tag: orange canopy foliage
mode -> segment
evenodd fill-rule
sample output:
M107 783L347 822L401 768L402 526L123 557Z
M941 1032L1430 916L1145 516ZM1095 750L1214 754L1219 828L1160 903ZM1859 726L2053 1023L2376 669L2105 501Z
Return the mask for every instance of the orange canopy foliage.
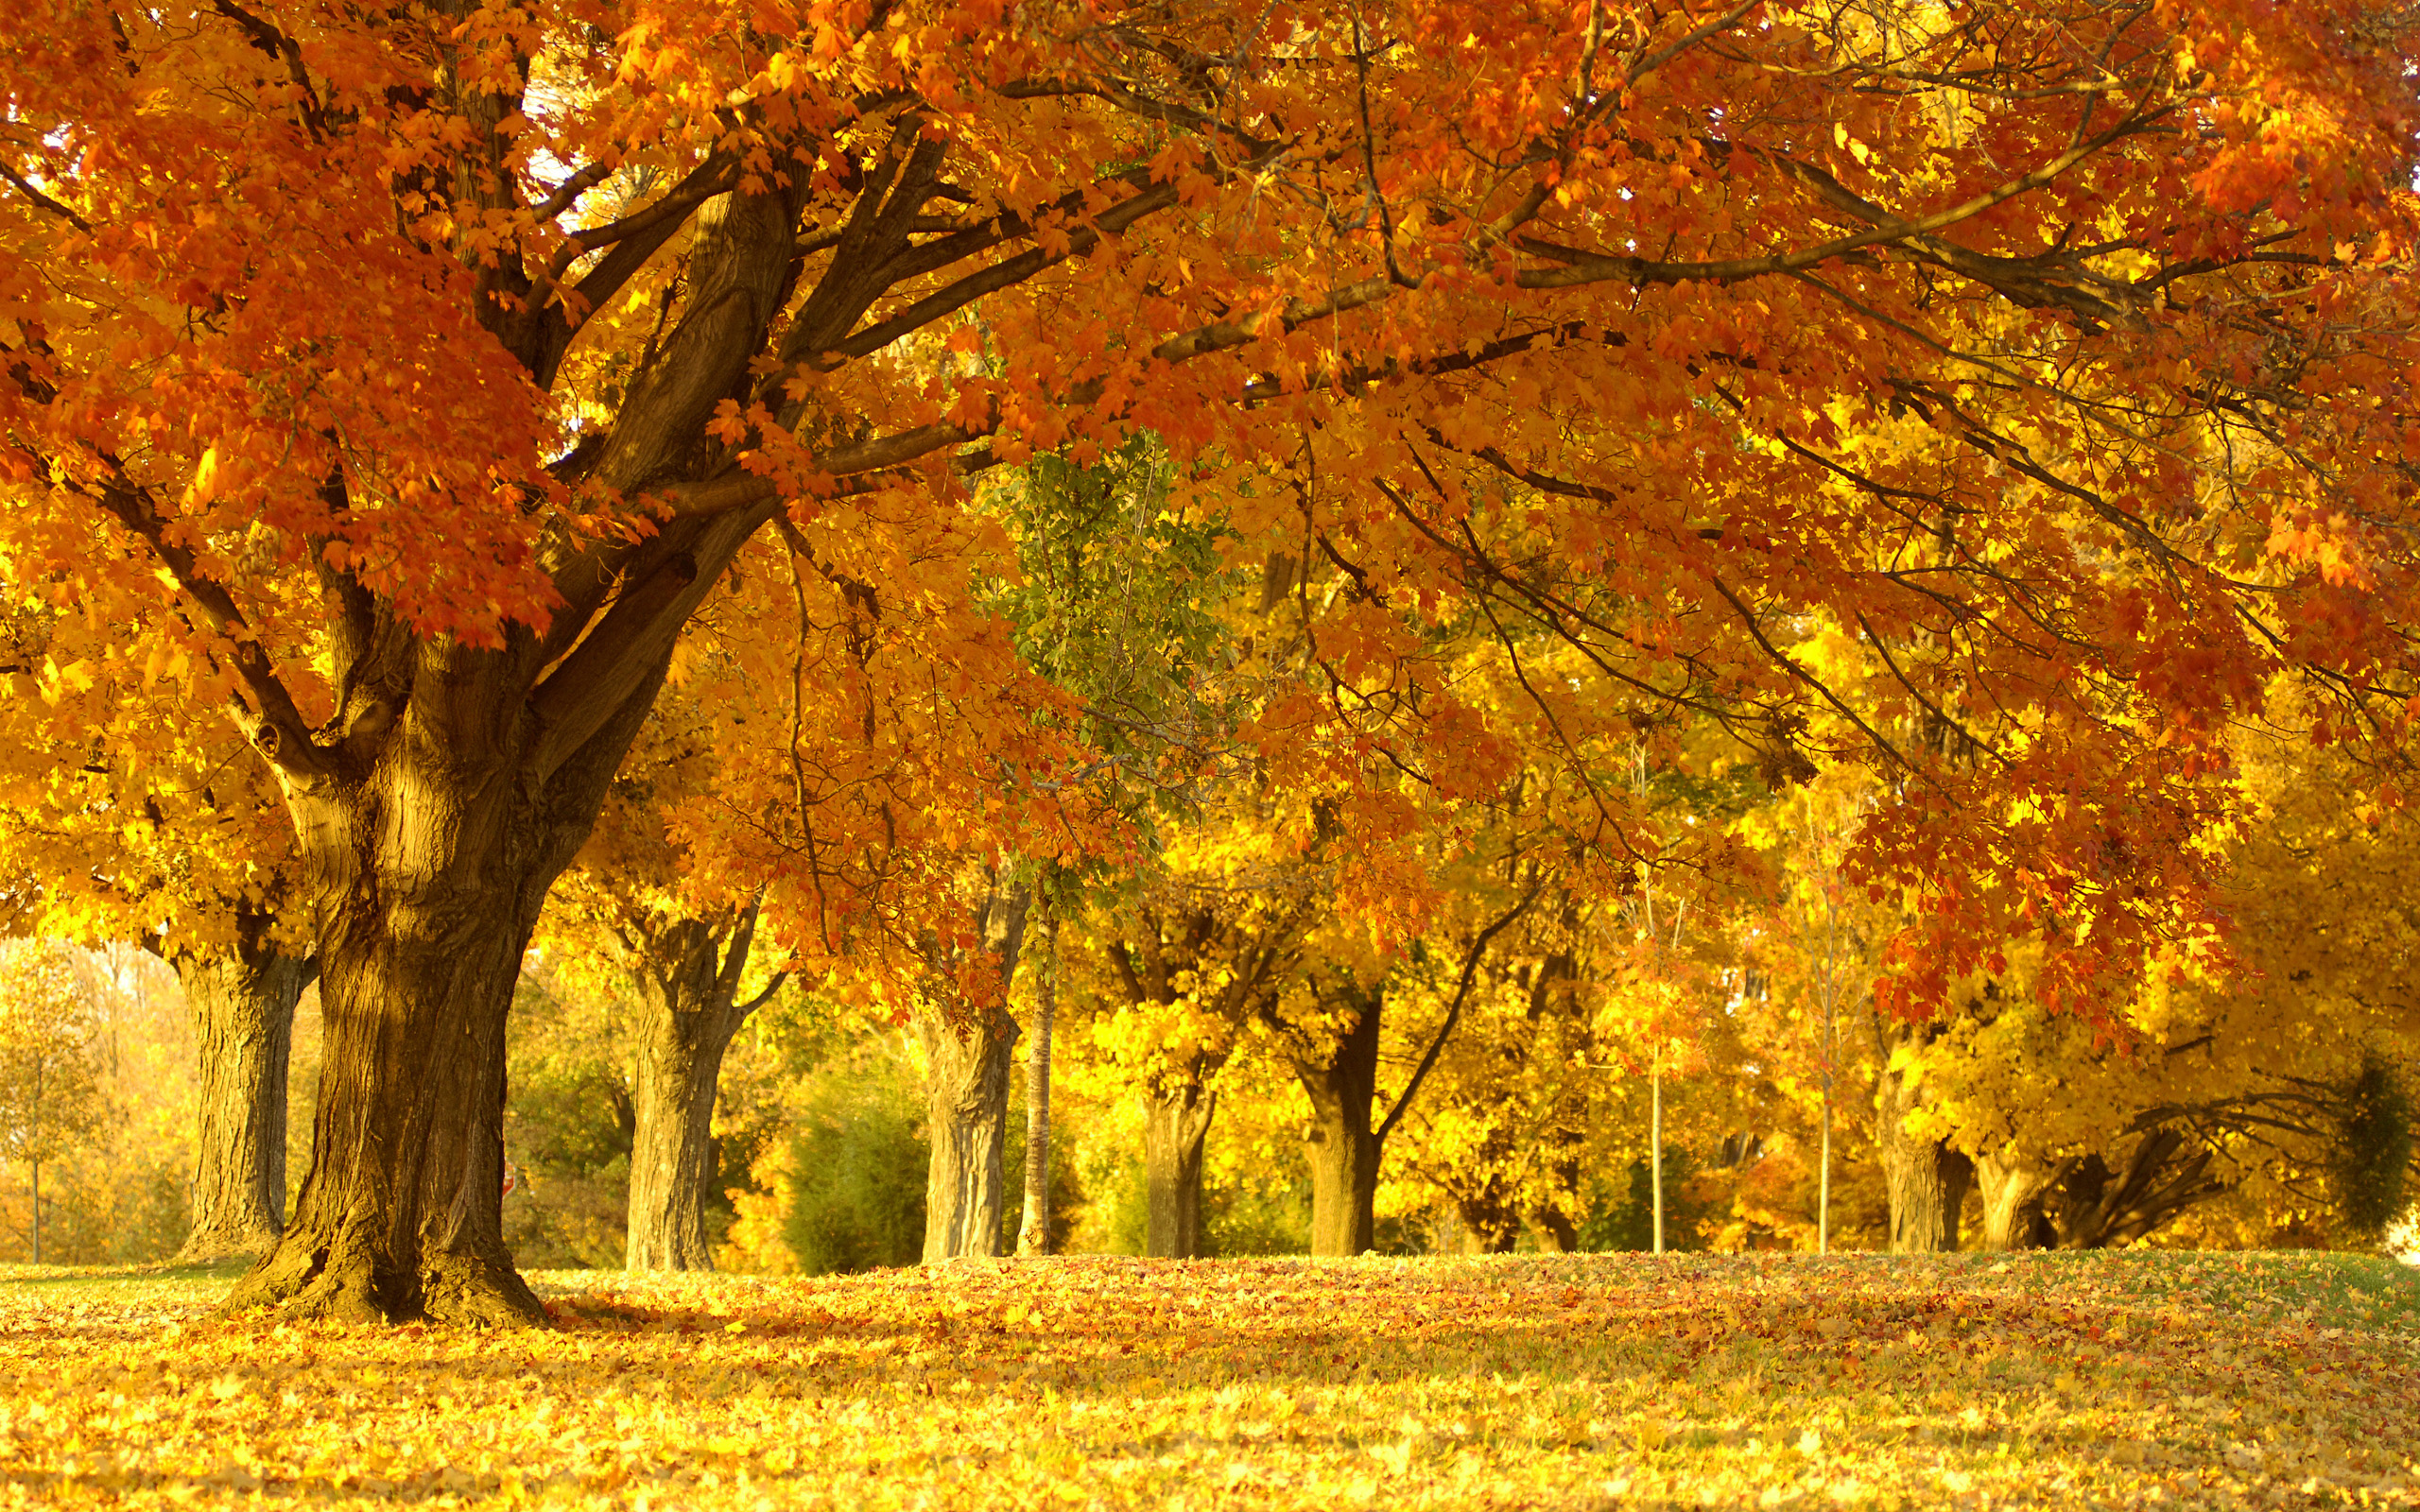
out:
M326 622L354 593L391 605L396 630L493 646L519 624L567 648L661 523L906 485L949 508L938 472L1156 430L1211 484L1262 458L1308 481L1255 496L1358 591L1329 611L1340 681L1366 685L1419 609L1495 598L1607 653L1649 701L1708 699L1771 723L1822 695L1776 622L1814 608L1911 662L1868 719L1931 718L1992 749L1967 780L1911 784L1910 819L1989 806L1981 789L2059 795L2064 814L1983 826L2052 853L2040 890L2071 893L2199 760L2196 730L2255 700L2259 669L2289 657L2366 687L2404 656L2376 601L2401 589L2403 313L2411 116L2402 15L2360 5L1704 7L1522 6L627 4L33 8L9 54L0 312L9 332L9 577L18 593L75 606L96 634L35 679L94 662L119 697L214 707L232 695L299 769L351 694Z
M1265 721L1270 769L1480 791L1506 716L1404 654L1440 625L1498 637L1531 713L1522 732L1575 757L1679 708L1719 719L1786 765L1810 741L1856 742L1893 773L1897 801L1876 830L1893 875L1927 875L1945 939L2044 928L2077 960L2198 927L2182 841L2206 815L2221 729L2283 668L2316 684L2321 734L2393 742L2407 718L2412 130L2409 15L2359 3L1714 4L1394 3L529 0L368 9L293 0L130 8L30 0L0 69L0 451L9 592L54 619L15 689L89 732L91 697L183 731L228 711L279 774L321 875L337 798L377 772L487 748L534 795L626 745L683 628L765 524L836 522L901 601L960 593L964 558L902 547L959 533L967 473L1052 449L1082 461L1147 429L1251 540L1290 549L1326 689Z

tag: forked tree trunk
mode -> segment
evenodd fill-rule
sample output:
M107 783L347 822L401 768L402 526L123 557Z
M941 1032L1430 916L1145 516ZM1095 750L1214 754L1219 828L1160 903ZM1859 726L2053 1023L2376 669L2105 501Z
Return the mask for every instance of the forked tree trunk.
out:
M1216 991L1202 991L1192 1011L1230 1030L1270 1011L1279 980L1293 962L1301 938L1295 919L1257 934L1238 928L1207 907L1192 906L1162 913L1148 906L1137 910L1135 934L1108 947L1131 1004L1170 1010L1188 996L1184 977L1192 972L1197 986L1216 981ZM1158 1057L1144 1077L1146 1213L1145 1253L1161 1258L1197 1258L1201 1254L1202 1148L1217 1105L1211 1084L1234 1050L1234 1040L1223 1034L1196 1041L1188 1053Z
M2146 1236L2177 1217L2191 1206L2228 1190L2225 1181L2209 1177L2213 1151L2176 1127L2153 1127L2140 1135L2120 1168L2113 1169L2098 1152L2070 1163L2058 1187L2045 1198L2063 1248L2096 1248L2118 1246Z
M915 1022L926 1055L930 1149L924 1256L925 1263L965 1256L990 1257L999 1254L1004 1205L1004 1148L1017 1026L1004 1009L994 1008L977 1030L964 1032L935 1011L920 1012Z
M1342 1027L1323 1059L1295 1058L1292 1066L1310 1101L1313 1116L1305 1135L1312 1179L1311 1254L1315 1256L1356 1256L1370 1250L1374 1243L1374 1200L1382 1148L1370 1120L1375 1091L1384 987L1365 988L1353 982L1332 999L1344 1009Z
M1216 1108L1216 1094L1194 1081L1167 1091L1145 1091L1146 1255L1191 1260L1201 1255L1202 1151Z
M1981 1202L1981 1228L1975 1246L1987 1252L2042 1248L2056 1240L2044 1212L2042 1195L2063 1176L2066 1162L2037 1163L2011 1149L1976 1157L1974 1166Z
M265 1252L275 1244L284 1226L289 1058L295 1008L315 970L309 962L267 948L205 956L182 954L174 960L197 1034L199 1123L188 1231L179 1259L196 1261L233 1254Z
M506 1015L546 891L590 833L610 780L661 684L669 640L648 674L591 722L564 713L565 727L586 734L569 752L548 744L556 730L493 684L514 669L507 656L423 644L403 713L374 702L355 719L355 745L376 755L355 762L347 747L315 752L320 769L287 784L314 909L324 1038L311 1166L281 1241L230 1294L229 1311L277 1305L289 1314L357 1321L415 1319L478 1324L544 1323L547 1312L512 1266L501 1224Z
M281 1242L232 1293L230 1309L274 1305L306 1316L543 1323L546 1311L514 1270L501 1235L505 1023L525 950L548 889L591 831L612 780L659 694L679 635L743 545L784 507L770 497L742 507L669 517L640 540L615 545L550 532L536 551L560 604L544 627L508 623L491 646L416 626L332 550L318 561L336 709L314 726L250 640L239 661L253 746L277 772L299 842L321 985L325 1037L312 1163ZM566 467L610 494L724 474L736 460L705 431L715 408L739 390L791 288L806 178L797 174L770 192L717 194L694 218L684 314L603 437ZM492 325L527 373L548 383L562 347L536 324L499 317ZM849 326L864 307L828 287L801 318L798 340ZM322 496L339 524L355 506L351 472L328 477Z
M717 1166L712 1125L721 1067L728 1046L747 1017L778 988L780 979L745 1004L736 995L752 942L758 909L752 904L717 919L687 918L633 925L640 1018L632 1095L634 1121L627 1214L626 1268L631 1270L698 1270L714 1268L704 1220L706 1200Z

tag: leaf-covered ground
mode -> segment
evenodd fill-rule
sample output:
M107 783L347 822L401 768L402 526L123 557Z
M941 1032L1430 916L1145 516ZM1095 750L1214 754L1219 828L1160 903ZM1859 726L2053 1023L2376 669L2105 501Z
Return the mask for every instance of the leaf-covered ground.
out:
M559 1274L539 1278L564 1325L556 1332L493 1334L221 1322L209 1312L228 1272L0 1272L0 1502L14 1505L494 1503L592 1507L1596 1507L1639 1505L2048 1506L2420 1505L2420 1271L2334 1255L2137 1255L1939 1259L1585 1256L1426 1261L1160 1263L1103 1258L983 1263L821 1280Z

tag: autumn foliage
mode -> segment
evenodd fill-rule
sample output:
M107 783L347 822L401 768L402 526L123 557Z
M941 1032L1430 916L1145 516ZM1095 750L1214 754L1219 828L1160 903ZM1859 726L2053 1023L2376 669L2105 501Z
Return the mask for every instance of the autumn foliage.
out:
M2404 11L2359 4L1385 5L519 0L374 9L231 1L131 9L32 0L0 56L0 581L7 594L1 837L29 920L95 936L131 924L164 951L309 952L326 1026L311 1163L285 1231L235 1299L311 1317L540 1321L503 1236L508 1009L558 875L680 858L635 903L648 918L764 918L781 962L873 1020L985 1024L980 1082L1001 1080L1024 923L1038 899L1096 933L1073 955L1130 979L1095 1005L1143 1040L1154 1096L1202 1108L1259 1036L1352 1148L1417 1141L1477 1231L1568 1235L1602 1110L1537 1060L1698 1074L1750 1027L1806 1029L1800 932L1816 871L1826 912L1822 1107L1867 1112L1906 1245L1954 1244L1969 1164L2120 1222L2137 1156L2251 1129L2236 1092L2093 1059L2228 1016L2174 997L2258 971L2228 870L2261 867L2247 729L2327 767L2344 823L2392 822L2412 709L2413 35ZM2129 1085L2092 1127L2000 1128L1930 1057L2024 1021L2054 1054ZM2276 1160L2310 1166L2358 1055L2409 1036L2394 1012L2333 1040ZM1325 1170L1314 1229L1351 1250L1375 1233L1376 1153ZM1863 805L1823 845L1750 815L1825 775ZM1802 1118L1812 1067L1802 1034L1738 1115ZM1494 1080L1559 1131L1515 1157L1467 1093ZM1834 1010L1847 979L1871 1063L1842 1083ZM1104 469L1121 481L1035 498L1035 480ZM2209 1170L2160 1155L2146 1191ZM1379 1086L1393 1033L1420 1071Z

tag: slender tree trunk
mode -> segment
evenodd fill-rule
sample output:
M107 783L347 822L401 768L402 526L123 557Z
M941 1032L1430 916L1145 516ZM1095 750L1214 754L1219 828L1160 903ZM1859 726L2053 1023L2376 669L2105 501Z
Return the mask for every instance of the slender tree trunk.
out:
M1382 1148L1370 1121L1375 1087L1384 988L1362 988L1355 983L1335 999L1347 1010L1343 1027L1322 1059L1295 1058L1293 1066L1313 1109L1305 1139L1313 1190L1310 1251L1314 1256L1353 1256L1366 1252L1374 1245L1374 1202Z
M1058 921L1055 911L1045 916L1043 936L1044 953L1035 981L1036 1011L1028 1069L1028 1122L1024 1200L1017 1246L1019 1256L1047 1255L1053 1246L1049 1230L1050 1194L1050 1107L1051 1063L1056 994Z
M1004 1145L1017 1027L1003 1009L994 1009L976 1031L962 1033L937 1011L921 1012L915 1022L926 1055L930 1151L924 1258L926 1263L961 1256L994 1256L999 1254L1004 1205Z
M1145 1091L1145 1164L1147 1197L1146 1254L1156 1257L1188 1259L1200 1257L1203 1144L1216 1108L1216 1095L1194 1081L1167 1092Z
M179 1258L195 1261L239 1253L259 1254L273 1246L284 1227L289 1057L294 1016L300 996L316 971L311 963L269 949L210 955L180 955L174 960L197 1033L199 1125L188 1233Z
M627 1214L626 1268L631 1270L701 1270L714 1268L704 1218L707 1196L717 1169L712 1124L722 1063L729 1044L751 1012L777 988L779 982L745 1004L736 995L751 952L758 910L752 904L714 919L683 918L664 922L633 921L640 1018L632 1095L633 1135Z
M43 1264L42 1245L40 1160L29 1160L30 1193L31 1196L30 1220L31 1263L38 1265Z
M1658 1057L1651 1068L1651 1173L1652 1212L1652 1252L1659 1255L1666 1251L1663 1168L1663 1107L1659 1050Z
M1825 879L1825 954L1821 988L1824 1021L1822 1088L1822 1122L1818 1206L1818 1254L1828 1255L1836 1064L1836 1012L1839 995L1838 970L1839 948L1837 901L1833 891L1838 877Z

